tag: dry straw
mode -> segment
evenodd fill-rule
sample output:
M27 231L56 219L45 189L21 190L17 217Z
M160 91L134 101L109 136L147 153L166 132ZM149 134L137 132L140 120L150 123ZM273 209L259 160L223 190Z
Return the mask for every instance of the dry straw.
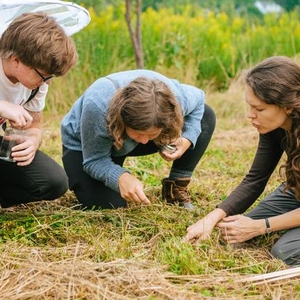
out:
M248 289L254 284L269 283L269 289L273 288L271 284L282 280L300 275L300 268L290 269L262 275L250 276L243 276L235 275L226 270L209 275L208 274L185 276L176 275L167 271L153 262L127 259L120 259L109 262L95 262L95 258L91 256L95 249L88 245L79 243L60 248L14 248L10 245L11 250L2 248L0 259L1 264L0 275L0 290L1 300L56 299L87 299L91 300L108 299L112 300L143 299L209 299L198 292L204 289L210 289L216 286L222 286L228 291Z
M167 273L156 266L152 263L142 261L126 260L121 259L110 262L94 262L88 259L89 247L78 244L62 249L57 248L47 249L42 249L33 251L25 248L16 249L12 256L7 255L8 251L2 251L1 257L0 286L0 290L1 300L36 299L87 299L91 300L96 299L116 299L120 300L135 299L149 299L150 294L161 299L194 299L198 296L192 292L188 292L181 287L174 284L165 278ZM74 253L74 257L58 260L60 261L47 261L47 253L51 257L60 255L63 256L67 253ZM18 251L18 257L15 256Z

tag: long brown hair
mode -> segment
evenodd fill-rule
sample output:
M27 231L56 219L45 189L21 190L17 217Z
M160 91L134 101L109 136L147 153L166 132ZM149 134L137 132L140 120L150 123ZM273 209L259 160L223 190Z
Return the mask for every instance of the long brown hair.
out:
M161 133L154 141L157 145L167 144L175 140L180 137L183 125L183 117L179 103L177 102L173 93L164 82L143 77L138 77L124 88L118 89L110 103L107 118L107 124L109 133L114 137L114 145L118 150L123 146L125 135L125 128L128 127L135 130L143 131L155 127L163 130Z
M281 168L285 168L286 182L286 189L294 189L297 200L300 200L300 65L293 60L284 56L274 56L264 60L249 71L246 77L246 83L252 90L255 96L266 103L276 105L280 107L289 109L291 110L290 117L292 120L292 126L291 130L287 135L287 161Z

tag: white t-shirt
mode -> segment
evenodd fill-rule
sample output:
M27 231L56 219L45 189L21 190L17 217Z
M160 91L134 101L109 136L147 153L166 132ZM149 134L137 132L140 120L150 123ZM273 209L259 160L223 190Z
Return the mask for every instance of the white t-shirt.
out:
M4 73L3 66L1 58L0 59L0 100L4 100L16 104L23 105L28 111L38 112L43 110L45 106L45 100L48 89L48 85L45 83L40 87L38 92L32 100L25 104L30 95L32 90L27 88L20 83L13 83L8 79Z

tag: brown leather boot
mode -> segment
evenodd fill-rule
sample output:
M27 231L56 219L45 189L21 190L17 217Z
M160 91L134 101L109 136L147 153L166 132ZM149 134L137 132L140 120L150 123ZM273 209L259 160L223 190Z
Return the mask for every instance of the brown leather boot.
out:
M184 207L188 209L190 209L194 208L193 204L191 203L191 199L190 194L187 187L190 182L191 178L184 178L175 180L171 180L165 177L162 181L162 198L164 201L165 199L168 204L174 204L178 203L179 205Z

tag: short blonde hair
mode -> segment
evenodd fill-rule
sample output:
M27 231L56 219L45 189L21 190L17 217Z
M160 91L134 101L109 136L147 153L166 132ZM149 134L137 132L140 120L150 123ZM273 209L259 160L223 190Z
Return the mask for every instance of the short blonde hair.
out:
M77 62L77 53L75 45L73 41L64 31L62 27L58 24L54 18L49 16L43 12L37 12L35 13L25 13L13 20L0 38L0 57L5 59L9 58L13 55L17 56L21 62L30 67L40 69L47 73L57 76L65 75Z

